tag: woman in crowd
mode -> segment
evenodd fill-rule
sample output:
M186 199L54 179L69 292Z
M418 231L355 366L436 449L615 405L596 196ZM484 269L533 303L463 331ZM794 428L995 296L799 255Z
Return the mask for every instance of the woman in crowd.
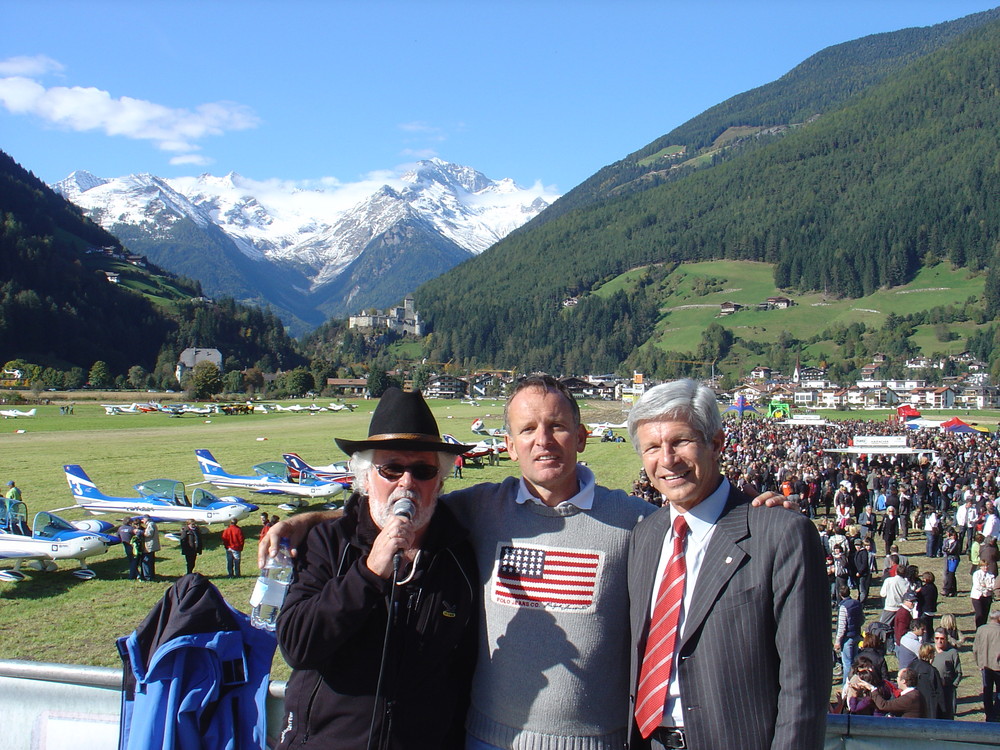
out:
M970 595L975 616L975 625L976 629L985 624L988 618L993 598L993 591L996 577L990 573L986 562L981 562L977 571L973 574Z
M924 642L928 644L931 640L931 635L934 631L933 621L937 613L938 593L934 573L925 570L920 576L920 582L916 589L918 598L917 609L925 626L924 635Z
M949 528L946 533L946 537L942 546L942 550L945 557L944 576L942 594L947 597L953 597L957 595L957 587L956 574L960 561L960 555L958 537L955 528Z

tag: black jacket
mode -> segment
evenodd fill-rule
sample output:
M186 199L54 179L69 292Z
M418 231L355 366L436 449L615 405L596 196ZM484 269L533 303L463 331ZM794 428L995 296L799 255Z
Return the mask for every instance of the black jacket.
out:
M286 715L279 748L307 746L330 750L367 748L387 622L391 584L368 570L364 561L379 530L368 514L367 497L351 496L343 517L317 525L310 533L297 558L295 582L290 587L278 621L278 640L285 659L294 670L286 688ZM477 571L474 554L464 531L447 508L439 503L426 533L417 571L410 582L397 588L396 616L388 649L382 694L386 700L379 708L373 747L438 750L464 747L464 724L476 651L475 629L478 619Z

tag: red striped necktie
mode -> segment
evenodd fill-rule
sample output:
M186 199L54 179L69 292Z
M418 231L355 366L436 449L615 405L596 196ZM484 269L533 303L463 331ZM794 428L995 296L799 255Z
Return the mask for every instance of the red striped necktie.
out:
M643 738L647 738L660 725L665 705L667 691L670 683L685 585L686 570L684 548L688 527L683 515L678 514L673 521L673 550L661 581L657 599L654 605L644 658L641 666L635 713L636 722Z

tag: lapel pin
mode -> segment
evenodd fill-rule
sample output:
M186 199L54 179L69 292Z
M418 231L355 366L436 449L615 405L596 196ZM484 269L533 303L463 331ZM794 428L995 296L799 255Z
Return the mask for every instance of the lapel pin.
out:
M730 564L731 563L733 559L731 556L727 556L726 560L725 561L726 564Z

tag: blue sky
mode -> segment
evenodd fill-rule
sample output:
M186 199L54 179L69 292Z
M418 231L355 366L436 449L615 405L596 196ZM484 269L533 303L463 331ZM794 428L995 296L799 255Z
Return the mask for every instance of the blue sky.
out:
M822 48L873 33L934 24L991 8L998 0L766 0L757 4L724 0L480 1L341 2L336 0L238 1L0 0L0 147L45 181L53 182L80 168L108 178L142 171L168 177L234 171L254 179L344 185L398 171L408 163L431 156L474 167L494 179L510 177L525 187L539 183L564 193L598 170L726 98L774 80Z

